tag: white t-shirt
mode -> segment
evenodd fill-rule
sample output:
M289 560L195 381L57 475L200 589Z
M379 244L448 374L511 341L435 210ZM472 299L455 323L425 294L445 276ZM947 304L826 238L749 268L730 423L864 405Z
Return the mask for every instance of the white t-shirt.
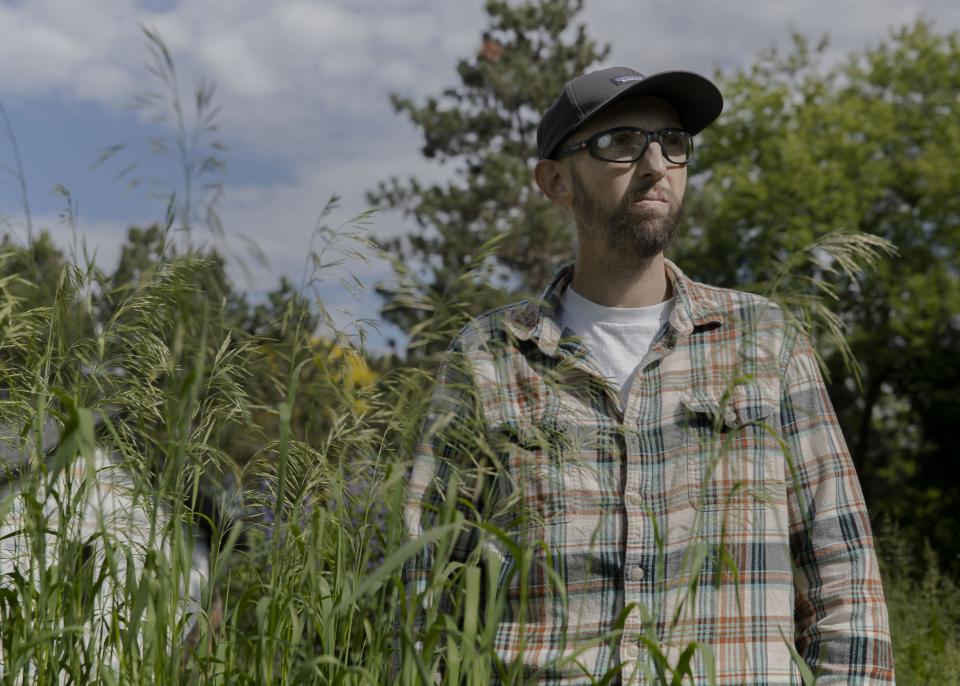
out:
M585 298L568 286L561 296L559 318L562 325L569 328L581 338L599 367L599 372L620 390L624 405L629 392L629 384L637 367L647 353L654 338L663 324L669 319L674 303L674 297L653 306L634 308L617 308L600 305Z

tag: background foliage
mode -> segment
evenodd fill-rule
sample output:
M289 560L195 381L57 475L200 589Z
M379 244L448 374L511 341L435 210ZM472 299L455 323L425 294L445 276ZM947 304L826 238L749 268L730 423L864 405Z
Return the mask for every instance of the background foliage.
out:
M834 66L823 65L825 42L815 47L798 35L789 53L769 52L748 69L722 78L728 105L723 118L703 135L689 227L675 255L692 276L718 285L760 288L773 276L777 261L830 231L869 233L891 241L899 253L854 280L812 264L810 276L829 279L835 293L830 307L843 322L861 377L845 367L836 350L820 345L831 374L830 391L874 517L887 515L901 522L902 530L920 543L926 536L954 572L960 571L960 542L953 533L960 524L960 472L950 456L949 429L960 417L960 400L957 396L960 334L960 178L954 161L960 153L960 119L957 112L960 89L960 47L956 35L941 35L922 22L899 30L876 47Z

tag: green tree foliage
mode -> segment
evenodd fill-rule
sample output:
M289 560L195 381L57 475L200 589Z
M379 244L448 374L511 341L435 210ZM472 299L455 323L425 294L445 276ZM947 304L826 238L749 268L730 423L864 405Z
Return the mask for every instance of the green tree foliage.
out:
M131 293L153 279L157 270L162 268L179 254L174 243L170 241L170 225L164 226L154 224L146 228L132 227L128 229L126 242L122 244L120 258L114 271L104 279L101 303L106 309L102 316L107 316ZM195 289L190 291L190 298L180 303L181 309L192 308L211 308L237 323L242 323L247 315L247 304L243 295L235 292L226 272L226 261L217 249L209 248L189 248L183 253L196 258Z
M109 280L115 288L128 287L136 287L148 279L150 271L161 262L168 251L167 234L160 226L155 224L145 229L137 227L129 227L127 234L127 241L121 247L121 252L117 267Z
M28 331L37 336L41 328L48 328L39 318L30 314L39 312L43 308L52 306L63 286L64 269L67 263L62 251L55 246L48 231L42 231L26 246L19 245L9 234L3 236L0 246L0 341L10 337L15 338ZM17 369L24 370L31 356L26 350L17 346L3 345L0 349L0 374L15 374ZM70 322L70 341L90 332L91 324L75 309L67 308L60 313ZM64 341L63 348L69 349L71 343Z
M823 66L824 42L815 47L799 36L788 54L770 51L749 68L720 78L727 105L723 117L702 135L692 186L688 231L678 247L678 259L691 276L720 285L764 289L784 258L830 232L865 232L891 241L900 253L854 279L831 271L830 259L818 254L806 267L811 282L827 283L836 296L831 308L847 327L848 341L860 368L862 383L843 365L836 350L820 345L831 372L831 393L874 514L887 513L900 520L909 533L928 535L947 560L956 560L960 547L954 533L960 525L960 468L953 458L952 433L960 418L960 264L960 172L955 161L960 158L960 43L956 34L939 35L930 24L921 22L893 33L888 40L835 66Z
M402 261L409 259L429 270L429 277L411 289L417 292L450 295L473 291L464 305L474 314L503 300L503 291L490 285L477 289L477 283L457 278L465 271L472 271L492 238L501 237L491 265L506 287L528 292L542 287L558 261L572 256L573 231L569 219L541 196L532 183L532 169L536 156L536 129L542 112L549 106L564 83L608 54L586 35L585 26L572 24L583 3L579 0L536 0L518 3L490 0L485 4L489 22L476 55L458 62L459 85L419 103L395 94L391 100L397 112L408 117L424 134L423 156L454 168L451 180L427 186L416 179L392 179L369 194L370 201L383 208L401 209L416 221L417 231L386 245L390 252ZM383 288L385 317L409 331L432 315L416 306L410 297L409 277L397 288Z
M26 247L20 246L8 235L4 235L0 244L0 251L8 257L2 262L2 273L4 277L19 276L16 284L12 285L11 291L21 302L21 306L29 308L51 302L55 294L61 269L66 263L62 251L55 246L48 231L43 231Z

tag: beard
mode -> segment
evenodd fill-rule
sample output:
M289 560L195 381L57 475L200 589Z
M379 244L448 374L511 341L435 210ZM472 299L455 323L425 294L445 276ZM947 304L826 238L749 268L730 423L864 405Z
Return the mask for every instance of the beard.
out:
M684 199L676 205L672 204L666 216L650 210L638 210L632 207L633 198L646 193L650 186L631 189L615 206L605 206L587 191L576 169L572 167L573 209L576 222L584 238L602 243L610 255L619 255L633 262L645 263L666 250L673 243L684 209Z

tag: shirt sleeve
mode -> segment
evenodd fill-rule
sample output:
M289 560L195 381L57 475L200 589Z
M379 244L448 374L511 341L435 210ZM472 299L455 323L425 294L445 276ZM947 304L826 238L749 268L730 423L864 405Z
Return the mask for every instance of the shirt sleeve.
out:
M426 542L403 565L403 581L406 599L406 630L415 650L419 652L424 631L436 622L437 616L451 611L447 593L453 581L448 576L449 562L465 562L477 543L477 527L472 525L479 517L483 479L484 428L468 361L454 342L438 372L436 385L419 440L414 451L403 513L407 542Z
M809 341L798 331L788 335L781 361L784 372L781 420L788 461L788 498L791 548L794 562L795 610L795 649L818 677L817 685L842 684L864 686L894 683L893 655L886 608L867 510L855 470Z

